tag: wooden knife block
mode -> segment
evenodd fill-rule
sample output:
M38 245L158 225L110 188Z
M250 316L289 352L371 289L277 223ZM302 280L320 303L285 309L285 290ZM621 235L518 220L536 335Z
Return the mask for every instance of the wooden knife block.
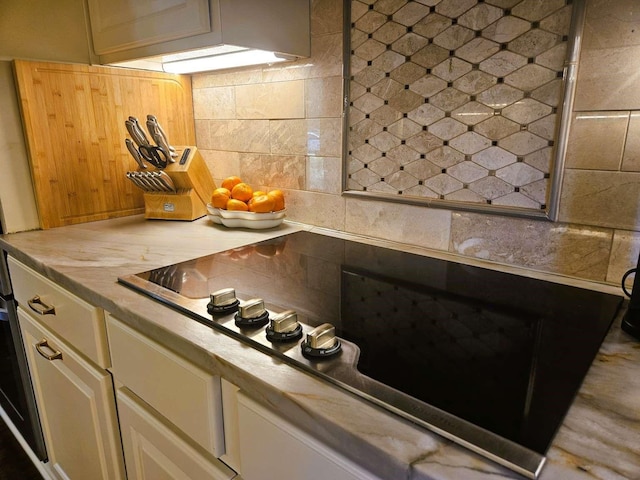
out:
M207 205L210 201L211 195L216 187L215 183L201 154L195 146L175 147L178 154L176 162L169 165L163 170L171 177L177 192L148 192L144 193L145 209L145 219L183 220L192 221L207 214Z

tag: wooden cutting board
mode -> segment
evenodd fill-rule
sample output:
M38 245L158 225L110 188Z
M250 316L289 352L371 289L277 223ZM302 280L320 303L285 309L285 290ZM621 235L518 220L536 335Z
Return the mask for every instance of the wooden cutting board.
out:
M191 84L190 77L145 71L84 65L15 61L14 63L32 175L42 229L136 214L144 212L143 192L126 178L125 173L139 168L126 148L124 140L128 137L124 122L130 116L136 116L144 128L147 113L155 115L165 131L171 143L177 145L195 145L195 138Z

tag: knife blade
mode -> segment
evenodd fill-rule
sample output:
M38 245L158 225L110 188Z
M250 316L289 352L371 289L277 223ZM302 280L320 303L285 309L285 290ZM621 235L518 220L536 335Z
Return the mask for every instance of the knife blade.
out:
M147 168L147 166L142 159L142 158L134 143L131 139L127 138L125 140L126 147L140 168L145 169Z

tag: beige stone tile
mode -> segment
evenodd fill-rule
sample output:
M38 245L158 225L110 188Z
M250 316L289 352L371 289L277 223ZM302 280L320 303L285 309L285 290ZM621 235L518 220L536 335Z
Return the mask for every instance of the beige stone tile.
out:
M604 112L581 112L573 114L569 137L565 164L567 168L607 170L619 170L627 131L627 125L629 121L629 112L602 111Z
M312 0L311 5L310 21L311 25L311 31L312 35L322 35L342 32L344 3L340 0Z
M607 48L592 50L582 50L579 62L574 110L584 111L603 110L627 110L640 109L640 89L636 86L640 85L640 46L626 46L615 48Z
M311 78L341 76L342 72L342 64L343 54L342 49L343 41L341 33L311 37L311 57L302 59L285 65L266 68L263 71L263 80L266 82Z
M332 77L309 79L305 81L305 115L307 118L328 117L340 117L342 113L342 92L343 82L341 77Z
M640 174L636 173L592 171L566 169L561 195L559 221L630 230L640 229L638 220L640 208Z
M194 119L232 119L236 118L235 97L235 91L233 86L226 86L224 87L216 87L193 89L193 97Z
M545 221L456 212L452 214L450 251L464 255L509 264L523 266L602 282L606 275L612 234L610 230L567 225Z
M269 120L233 120L229 121L219 120L206 121L208 129L208 135L201 139L198 135L198 147L206 149L221 150L237 152L249 152L270 153L269 134Z
M360 234L406 243L419 246L444 250L448 249L451 213L447 210L430 208L423 206L410 205L352 198L346 198L345 231Z
M613 239L606 281L617 285L621 285L622 278L627 271L637 266L638 258L640 254L640 233L621 230L615 230L613 233ZM630 290L633 285L635 274L632 274L627 277L625 284Z
M340 194L342 190L342 159L338 157L321 157L309 156L306 162L306 190L335 194Z
M281 155L253 154L240 154L240 167L239 174L242 179L251 185L258 186L268 186L269 188L292 189L305 189L305 156Z
M626 0L604 1L587 1L583 41L583 48L587 49L610 48L625 46L636 46L640 45L637 33L640 28L640 3L635 0Z
M288 220L290 220L343 231L345 230L345 199L338 195L314 192L295 190L284 190L285 197L286 215Z
M263 81L262 76L262 71L259 67L252 69L236 69L223 72L196 74L192 76L192 89L197 89L215 87L227 86L258 83Z
M318 119L294 120L274 120L270 122L271 128L270 140L272 153L277 154L328 156L337 157L341 155L342 147L342 120L338 118L322 118Z
M640 113L636 112L631 112L622 161L622 171L629 171L640 172Z
M218 186L220 186L223 179L230 176L235 176L239 175L240 169L240 153L235 152L199 149L212 175Z
M288 81L237 86L235 90L236 110L238 119L270 119L293 118L305 118L304 84L303 80Z

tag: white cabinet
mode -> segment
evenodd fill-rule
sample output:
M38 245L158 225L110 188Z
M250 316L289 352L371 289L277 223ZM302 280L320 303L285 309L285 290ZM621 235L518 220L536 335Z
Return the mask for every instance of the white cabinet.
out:
M42 425L49 462L48 466L59 478L74 480L119 480L125 478L123 456L115 406L115 398L111 376L105 369L109 362L103 311L87 303L10 256L8 263L18 307L18 316L37 405Z
M329 448L295 426L260 405L239 391L237 397L237 429L240 465L240 472L244 480L271 480L294 479L317 480L379 480L376 476L358 466L339 453Z
M96 54L101 55L178 39L211 31L209 5L209 0L138 0L134 2L127 0L88 0L94 49ZM218 2L214 1L214 9Z
M237 474L218 459L225 452L222 413L220 378L194 365L110 315L106 316L114 377L118 385L117 398L126 463L129 480L186 479L194 480L207 479L231 479Z
M98 56L100 64L120 64L127 61L149 60L144 68L161 69L158 57L191 50L226 45L261 49L296 56L308 57L310 53L310 0L137 0L87 0L94 51ZM128 66L141 67L140 63Z
M89 363L67 343L41 324L20 306L18 310L18 316L43 429L50 467L60 478L74 480L116 480L125 478L121 446L115 408L113 387L110 375L104 370Z
M160 417L156 415L138 398L124 387L117 390L117 399L121 430L128 475L128 480L224 480L234 478L236 473L221 462L210 459L183 439L178 431Z

